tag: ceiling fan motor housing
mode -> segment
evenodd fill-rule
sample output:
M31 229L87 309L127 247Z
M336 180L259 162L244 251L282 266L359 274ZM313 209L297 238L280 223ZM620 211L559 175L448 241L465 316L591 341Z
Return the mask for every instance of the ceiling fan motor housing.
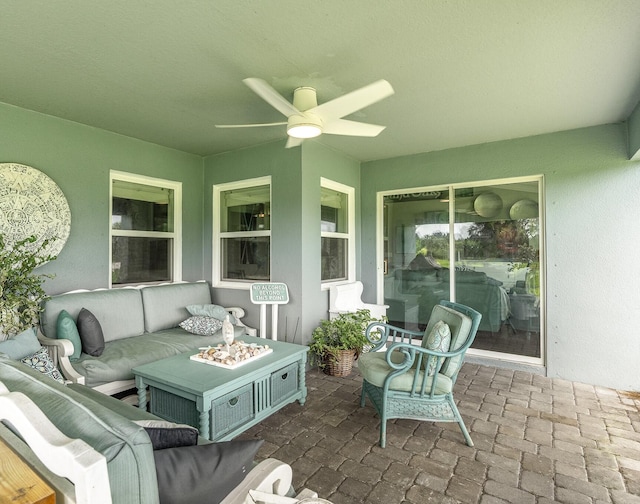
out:
M294 107L303 112L311 109L318 106L317 101L316 89L312 87L299 87L294 90L293 105Z

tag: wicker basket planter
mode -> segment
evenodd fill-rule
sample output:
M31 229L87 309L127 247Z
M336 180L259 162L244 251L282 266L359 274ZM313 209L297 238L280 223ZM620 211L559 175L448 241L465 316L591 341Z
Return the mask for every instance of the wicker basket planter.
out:
M363 349L369 342L365 334L365 330L370 322L377 319L372 319L369 310L359 310L355 312L348 312L342 313L329 320L322 320L317 328L313 331L310 345L311 355L311 363L317 363L324 373L332 376L345 377L351 373L354 361Z
M356 350L352 349L350 350L342 350L338 351L338 355L334 358L327 356L322 367L324 373L331 376L345 377L350 375L356 356Z

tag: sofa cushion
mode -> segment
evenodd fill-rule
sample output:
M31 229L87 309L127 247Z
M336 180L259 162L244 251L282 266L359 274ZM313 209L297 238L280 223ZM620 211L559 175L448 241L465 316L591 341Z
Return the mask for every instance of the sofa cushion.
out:
M0 343L0 352L6 355L13 360L20 360L38 351L41 347L41 345L37 338L35 328L29 328L15 336L1 342Z
M160 504L172 504L195 503L218 504L243 480L252 467L253 460L263 440L241 440L159 450L154 451L154 455L160 500Z
M192 316L179 324L180 327L192 334L205 335L210 335L214 334L222 328L223 322L216 318L205 316Z
M105 342L142 334L144 330L144 314L140 290L132 288L123 288L121 289L110 289L76 292L53 296L44 303L44 310L41 315L41 330L49 338L56 338L56 324L58 316L61 310L65 310L76 320L81 309L85 308L93 313L101 325Z
M40 349L33 354L20 359L22 363L43 374L61 383L64 383L64 379L60 372L50 357L45 347L40 347Z
M0 381L11 391L19 391L30 397L63 434L72 438L81 438L106 458L111 490L112 502L122 504L157 504L157 489L152 446L148 436L143 428L72 389L46 377L21 363L0 356Z
M59 339L68 339L73 345L74 351L69 357L70 362L78 359L82 351L82 344L79 332L75 321L66 310L61 310L58 316L56 326L56 337Z
M199 430L189 425L175 423L163 420L136 420L135 423L143 427L149 436L154 450L196 445L198 441Z
M103 332L100 323L97 319L94 314L82 307L78 316L77 325L82 345L82 351L90 355L98 357L102 354L105 346L105 342Z
M213 317L223 322L228 315L231 323L234 324L237 322L234 316L228 312L225 308L219 305L211 304L207 304L205 305L189 305L186 307L189 312L192 316L198 316Z
M188 318L190 314L186 309L186 305L199 304L211 304L211 295L209 285L205 282L197 282L195 283L178 283L146 287L140 290L144 306L144 327L147 332L154 332L177 327L179 323Z
M92 387L119 380L133 380L132 368L144 364L181 353L192 351L197 354L197 349L208 345L212 346L223 342L220 330L212 336L203 336L191 334L180 328L175 328L153 333L146 333L142 335L105 343L105 349L100 357L94 357L84 353L79 360L71 363L75 370L86 378L86 385ZM240 338L245 334L244 327L233 326L235 338Z

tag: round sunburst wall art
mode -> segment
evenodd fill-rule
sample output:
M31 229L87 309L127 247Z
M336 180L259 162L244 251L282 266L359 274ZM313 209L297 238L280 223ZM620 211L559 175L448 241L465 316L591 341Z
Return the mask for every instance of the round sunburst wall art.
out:
M45 239L50 239L48 245L41 253L56 256L62 249L70 233L71 215L68 203L62 191L54 181L42 172L32 167L14 163L0 163L0 231L4 236L6 246L11 246L18 241L34 235L37 239L36 243L31 244L34 249Z

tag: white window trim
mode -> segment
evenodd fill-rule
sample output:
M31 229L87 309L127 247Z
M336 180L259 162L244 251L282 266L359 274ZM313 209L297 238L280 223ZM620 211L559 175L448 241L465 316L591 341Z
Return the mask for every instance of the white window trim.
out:
M348 233L324 232L321 231L321 237L336 238L342 238L347 239L348 248L347 251L347 279L321 281L321 290L328 290L332 286L355 282L356 256L355 233L355 188L334 181L321 176L321 188L325 188L347 194L347 221Z
M270 197L270 203L272 198L271 187L271 176L265 176L245 180L213 185L212 212L213 233L212 242L212 286L223 288L237 289L242 290L250 290L253 281L240 280L234 281L222 279L221 256L221 239L228 237L255 237L266 236L271 237L271 231L273 224L273 213L270 218L270 229L265 231L221 232L220 219L220 196L222 192L254 186L269 185ZM271 261L272 244L270 239L270 259Z
M167 237L173 239L172 262L172 282L182 281L182 183L180 182L113 170L110 170L109 185L109 213L108 217L109 235L109 264L108 287L112 288L111 266L112 262L112 236L147 237ZM173 190L174 196L173 232L144 231L130 230L113 230L112 225L113 197L113 180L116 180L141 184Z

